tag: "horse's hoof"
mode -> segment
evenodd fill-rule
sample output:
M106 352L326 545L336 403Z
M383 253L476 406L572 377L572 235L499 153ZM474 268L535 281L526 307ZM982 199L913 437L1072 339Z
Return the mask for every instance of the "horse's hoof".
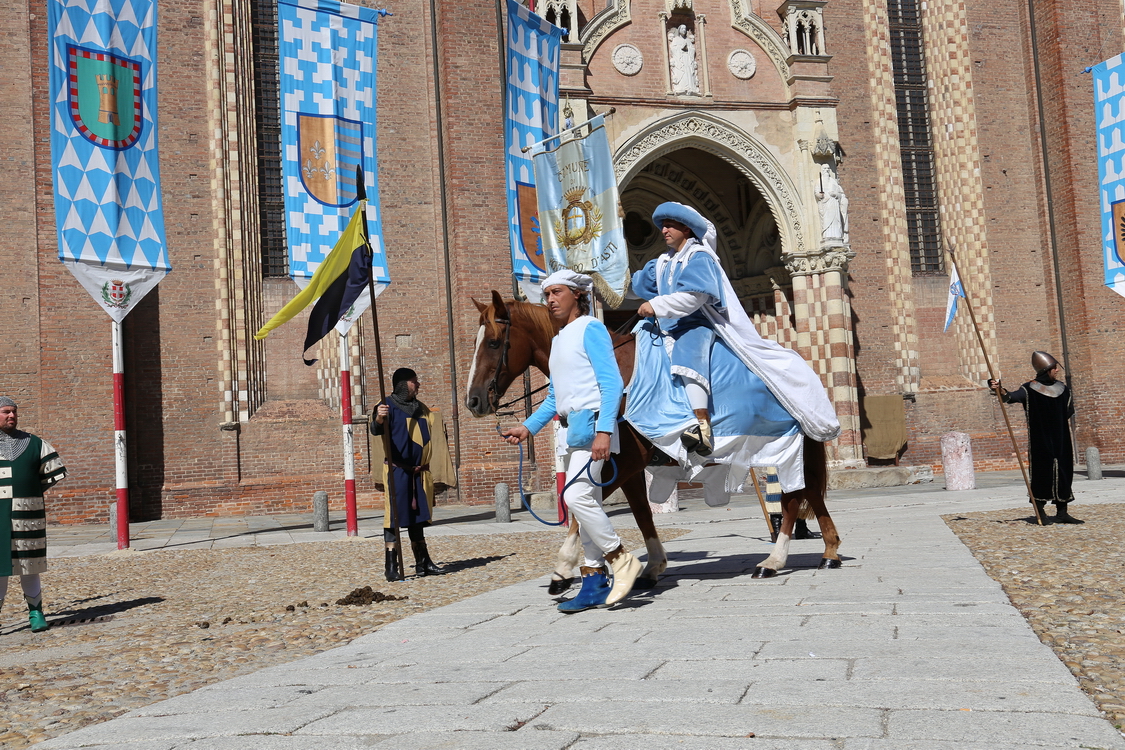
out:
M842 562L838 559L823 558L818 566L818 569L838 569L842 567Z
M573 577L558 579L552 577L548 589L548 593L553 596L561 594L568 590L573 584L575 579Z
M752 579L763 579L775 577L777 575L777 571L772 569L759 566L755 568L751 576Z
M638 577L633 584L633 590L647 590L655 588L657 585L657 578L648 578Z

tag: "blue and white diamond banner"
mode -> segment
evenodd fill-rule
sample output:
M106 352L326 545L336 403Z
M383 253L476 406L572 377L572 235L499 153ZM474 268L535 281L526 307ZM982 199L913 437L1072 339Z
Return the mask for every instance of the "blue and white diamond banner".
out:
M326 0L280 0L278 4L283 173L290 277L303 288L333 248L356 209L358 195L356 181L357 167L361 167L368 201L366 210L373 255L373 270L378 294L390 282L383 245L376 156L376 101L377 23L388 12ZM366 291L348 316L349 323L371 304Z
M150 0L48 0L50 46L51 147L59 257L106 312L118 322L171 270L166 247L159 176L158 130L157 125L156 4Z
M513 0L508 0L507 83L505 131L507 193L513 273L523 293L537 303L541 296L540 282L548 275L540 233L535 178L530 154L521 151L557 133L558 123L559 59L563 29L556 27Z
M1125 53L1097 65L1092 68L1095 97L1095 111L1098 151L1100 205L1102 221L1105 285L1125 297Z

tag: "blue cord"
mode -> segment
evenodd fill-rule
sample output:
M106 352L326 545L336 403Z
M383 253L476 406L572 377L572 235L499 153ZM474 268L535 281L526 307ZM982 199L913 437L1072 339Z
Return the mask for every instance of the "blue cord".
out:
M606 483L600 483L594 479L591 472L592 457L575 477L565 484L562 491L558 496L558 500L564 509L564 515L563 520L556 522L548 522L539 517L530 506L527 500L527 496L523 491L523 448L522 443L518 445L519 458L518 465L518 491L521 497L521 504L536 520L545 525L552 526L561 526L569 523L569 512L566 507L563 497L566 489L582 478L583 471L595 486L604 487L613 483L618 478L618 469L615 459L611 456L609 460L613 468L613 475ZM495 429L502 435L499 425Z

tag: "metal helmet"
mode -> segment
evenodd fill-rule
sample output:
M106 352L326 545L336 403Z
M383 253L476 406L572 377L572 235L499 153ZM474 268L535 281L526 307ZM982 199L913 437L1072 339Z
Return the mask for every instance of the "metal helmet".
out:
M1047 352L1041 351L1036 351L1032 353L1031 364L1037 374L1048 372L1059 364L1055 358Z

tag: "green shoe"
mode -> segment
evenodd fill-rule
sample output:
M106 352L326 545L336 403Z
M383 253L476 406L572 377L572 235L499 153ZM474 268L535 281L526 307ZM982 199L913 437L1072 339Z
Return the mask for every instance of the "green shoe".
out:
M47 630L50 626L41 610L29 610L29 616L30 628L32 632L41 632Z

